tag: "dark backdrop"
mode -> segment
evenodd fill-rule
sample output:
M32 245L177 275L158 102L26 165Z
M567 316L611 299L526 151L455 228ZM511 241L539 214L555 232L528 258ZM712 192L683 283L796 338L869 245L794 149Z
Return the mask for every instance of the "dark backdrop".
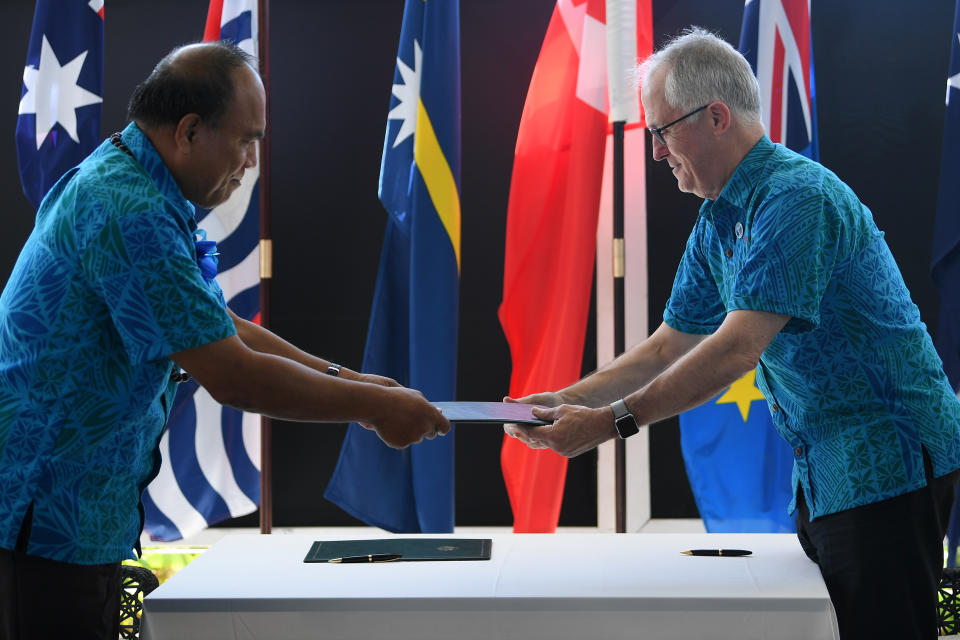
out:
M376 195L382 141L402 14L401 0L271 0L271 21L274 278L271 328L302 348L357 368L361 361L385 218ZM935 327L939 301L928 274L942 135L944 90L952 35L953 0L904 3L873 0L814 1L812 20L822 162L846 180L875 214L927 324ZM501 296L505 218L514 142L527 86L555 0L462 0L463 173L462 182L462 266L458 398L499 399L509 387L509 351L495 315ZM103 135L123 127L126 101L134 86L171 47L201 37L207 0L107 0ZM321 495L336 461L344 426L277 423L274 432L275 526L357 524ZM0 201L5 202L0 248L0 275L4 282L32 225L34 213L19 187L13 134L33 9L33 0L4 0L0 5L0 131ZM650 327L658 325L676 266L699 203L694 197L678 193L667 166L648 163ZM513 522L499 470L500 430L468 426L457 432L457 525L507 525ZM652 508L654 517L693 517L697 514L683 469L675 418L651 428ZM653 0L656 43L692 23L714 29L736 46L744 0ZM570 462L561 525L595 524L595 454L586 454ZM587 347L584 368L593 369L593 348ZM240 519L240 524L255 524L256 515Z

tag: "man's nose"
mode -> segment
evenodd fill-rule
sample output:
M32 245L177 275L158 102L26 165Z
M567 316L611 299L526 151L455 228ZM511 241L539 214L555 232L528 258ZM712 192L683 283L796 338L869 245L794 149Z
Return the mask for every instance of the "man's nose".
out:
M248 150L246 155L246 159L244 164L244 168L249 169L256 167L257 163L257 152L258 146L256 142L252 142Z
M650 136L652 143L652 156L655 161L660 161L670 154L666 144L659 141L656 136Z

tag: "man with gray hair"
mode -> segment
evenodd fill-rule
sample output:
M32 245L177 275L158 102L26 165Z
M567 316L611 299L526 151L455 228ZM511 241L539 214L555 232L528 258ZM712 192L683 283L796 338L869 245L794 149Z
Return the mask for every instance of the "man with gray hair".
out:
M133 556L143 523L141 493L160 468L159 440L179 382L191 377L222 404L294 421L357 421L374 430L390 446L400 448L449 431L450 423L419 393L384 377L362 374L303 352L267 330L228 311L216 280L208 243L198 239L194 205L213 207L225 201L256 162L257 144L265 130L265 93L250 57L231 43L209 43L180 47L167 56L135 91L129 109L132 122L62 177L42 201L34 228L0 297L0 639L15 640L35 638L116 639L120 630L120 561Z
M794 450L793 503L800 541L808 556L819 564L836 611L842 638L935 638L937 591L943 560L943 539L960 465L960 407L897 266L869 210L837 176L819 164L770 141L761 123L758 85L747 62L730 44L696 27L668 44L642 65L642 98L655 160L668 162L680 190L705 198L686 247L660 327L651 336L606 367L561 390L518 399L551 407L533 412L553 424L541 427L507 426L507 432L536 448L548 447L570 457L705 402L753 369L776 428Z

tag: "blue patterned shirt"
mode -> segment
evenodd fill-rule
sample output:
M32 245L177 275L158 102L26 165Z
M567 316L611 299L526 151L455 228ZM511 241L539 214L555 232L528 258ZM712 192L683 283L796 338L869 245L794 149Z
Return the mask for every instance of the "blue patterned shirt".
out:
M793 486L801 485L813 518L896 496L926 485L922 449L928 450L936 477L960 467L960 403L951 390L939 358L892 255L868 208L830 170L763 137L743 160L715 201L706 200L690 237L663 318L673 329L694 334L712 334L732 310L757 310L793 316L760 357L756 380L769 405L774 426L794 449Z
M236 332L215 282L207 283L198 268L194 244L194 207L184 197L153 146L134 123L121 136L133 158L107 141L57 183L40 205L34 230L26 242L0 299L0 547L12 549L29 504L34 506L28 554L76 564L100 564L130 558L143 522L138 509L141 492L159 467L157 446L175 391L170 354L231 336Z

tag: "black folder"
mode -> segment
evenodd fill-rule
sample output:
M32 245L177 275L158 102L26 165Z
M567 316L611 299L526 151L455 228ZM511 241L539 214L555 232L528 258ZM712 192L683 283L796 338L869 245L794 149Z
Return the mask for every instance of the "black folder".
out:
M314 542L304 560L305 563L327 562L332 559L373 554L400 554L398 561L414 561L489 560L491 556L492 539L442 538L379 538L375 539L319 541Z

